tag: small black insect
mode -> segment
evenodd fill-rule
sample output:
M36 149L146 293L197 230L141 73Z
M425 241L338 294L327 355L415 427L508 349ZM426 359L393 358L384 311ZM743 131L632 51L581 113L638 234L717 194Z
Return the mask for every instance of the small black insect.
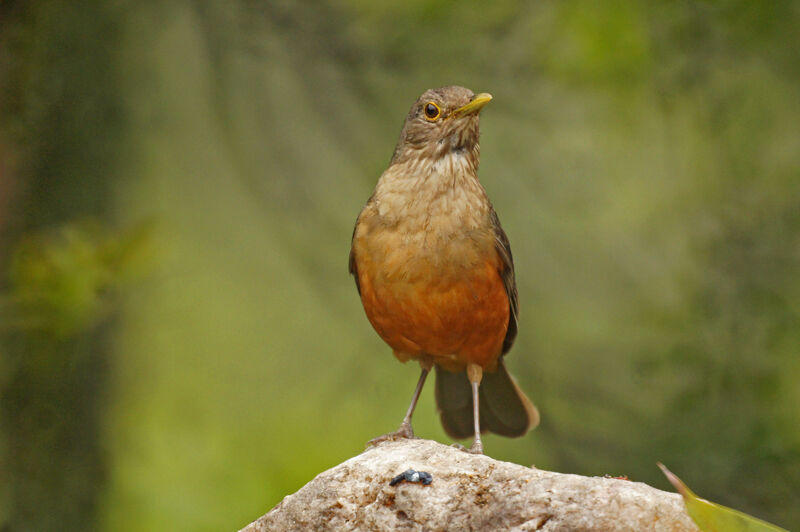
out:
M414 483L422 483L423 485L427 485L431 484L433 479L431 474L423 471L416 471L412 469L408 469L395 477L390 481L390 486L394 486L405 480L406 481Z

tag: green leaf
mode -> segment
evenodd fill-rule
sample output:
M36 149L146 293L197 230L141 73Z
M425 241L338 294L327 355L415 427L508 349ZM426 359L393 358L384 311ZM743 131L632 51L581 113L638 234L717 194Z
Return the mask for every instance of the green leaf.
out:
M784 529L730 508L716 504L698 497L674 474L659 462L659 466L669 481L683 497L687 512L700 529L704 532L789 532Z

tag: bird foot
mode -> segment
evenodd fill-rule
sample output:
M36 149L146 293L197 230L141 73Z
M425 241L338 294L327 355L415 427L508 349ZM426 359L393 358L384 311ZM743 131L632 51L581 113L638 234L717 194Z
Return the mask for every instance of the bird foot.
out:
M480 440L476 440L473 444L469 449L464 449L466 453L467 452L471 454L483 455L483 448L482 443Z
M379 436L368 441L367 446L374 446L386 441L395 441L403 439L416 439L410 423L404 421L398 430L396 431Z
M463 445L459 443L453 443L449 446L461 451L472 454L478 454L482 455L483 451L482 442L475 442L469 449Z

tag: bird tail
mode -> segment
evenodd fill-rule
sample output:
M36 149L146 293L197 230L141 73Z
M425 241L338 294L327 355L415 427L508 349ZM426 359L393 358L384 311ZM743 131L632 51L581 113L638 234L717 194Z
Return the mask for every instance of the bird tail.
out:
M484 372L479 389L480 424L482 432L489 432L508 437L520 437L539 424L538 410L521 390L514 379L508 372L501 357L496 372ZM454 439L464 439L474 435L471 385L465 372L453 373L436 366L436 400L442 424L447 434Z

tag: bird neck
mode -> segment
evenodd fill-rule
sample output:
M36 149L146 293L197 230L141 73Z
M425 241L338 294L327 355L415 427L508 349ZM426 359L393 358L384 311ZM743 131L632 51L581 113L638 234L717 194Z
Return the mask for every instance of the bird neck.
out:
M477 143L468 150L449 150L440 156L405 158L391 165L380 178L376 186L374 200L379 214L386 224L403 224L410 231L419 231L434 227L439 231L453 234L481 227L487 223L490 204L485 191L477 178L478 147ZM435 219L436 224L430 224Z

